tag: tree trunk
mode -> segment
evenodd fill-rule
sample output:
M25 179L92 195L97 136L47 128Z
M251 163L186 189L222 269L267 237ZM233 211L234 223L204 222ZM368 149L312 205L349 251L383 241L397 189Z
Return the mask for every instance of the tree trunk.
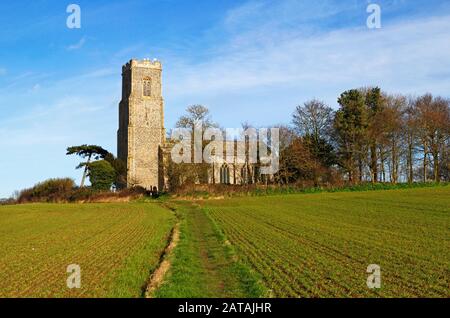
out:
M363 179L363 164L361 159L359 155L358 160L358 167L359 179L359 183L362 183Z
M397 153L397 149L395 141L392 141L392 147L391 151L392 155L392 172L391 170L392 178L392 183L396 184L398 180L398 166Z
M433 152L433 156L434 174L434 178L436 183L439 183L440 180L439 175L439 156L437 152Z
M92 155L93 154L89 155L87 162L85 166L84 172L82 178L80 186L80 188L83 188L84 186L85 180L87 175L88 167L90 163Z
M372 179L372 183L376 183L378 180L378 170L377 161L378 163L377 156L376 146L377 145L373 144L370 151L371 153L371 161Z
M408 143L408 156L407 160L408 170L408 181L411 185L414 181L413 168L413 150L412 139L411 137L407 137L409 138Z
M382 182L384 183L386 182L385 167L385 160L384 155L382 150L380 148L380 153L381 169L381 174Z
M427 155L426 151L424 151L423 164L423 182L426 183L427 181Z

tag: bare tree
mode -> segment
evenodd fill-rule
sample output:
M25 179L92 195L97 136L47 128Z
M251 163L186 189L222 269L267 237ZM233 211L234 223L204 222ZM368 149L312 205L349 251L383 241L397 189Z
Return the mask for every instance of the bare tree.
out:
M290 153L289 155L289 150L291 146L298 136L297 136L295 132L291 127L284 125L278 125L277 128L279 128L279 143L280 149L279 147L280 155L279 159L280 161L280 171L276 174L275 178L280 185L285 183L285 185L289 183L294 174L292 172L289 168L289 161L292 160Z
M328 140L333 123L334 112L332 108L326 105L324 102L315 99L304 103L303 107L298 105L293 114L293 122L295 130L302 136L311 136L318 141L321 138Z
M430 121L429 129L430 151L433 157L433 167L434 181L439 183L440 179L440 163L442 151L443 147L445 147L445 142L449 139L450 125L450 117L449 100L444 99L441 97L436 97L433 102L433 107L429 115L430 117L429 121Z
M378 181L378 161L379 157L378 155L379 151L378 146L380 142L380 138L382 135L383 127L384 123L382 119L383 115L381 115L386 103L385 96L377 86L376 88L365 88L361 89L365 96L365 102L368 109L368 128L367 132L368 134L367 138L369 145L368 145L370 154L369 163L368 165L370 172L372 184Z
M204 128L217 127L217 124L214 123L211 118L210 112L208 108L202 105L191 105L186 110L186 115L181 116L177 122L176 125L177 128L189 128L194 130L196 124L201 123Z
M183 163L178 165L174 164L169 168L174 179L173 183L176 184L190 183L194 184L198 182L203 183L208 183L208 174L209 164L203 162L201 163L193 163L189 164ZM191 105L186 110L186 114L180 117L176 124L176 128L183 128L190 129L194 133L196 127L201 123L202 129L202 134L209 128L218 128L219 126L213 122L209 109L207 107L200 105ZM191 158L192 162L194 162L194 151L192 151ZM191 140L192 144L192 148L193 150L195 141L193 137ZM202 145L202 155L205 146L205 142Z
M442 147L448 137L450 129L450 118L449 101L439 97L434 97L430 94L427 94L418 98L415 105L416 117L416 126L421 143L423 154L423 181L427 182L429 160L427 159L430 154L433 158L433 174L435 183L440 181L439 169L440 165L439 158Z
M411 97L408 100L408 105L403 114L404 118L403 120L404 124L405 133L404 137L405 143L406 163L407 177L408 183L414 183L414 165L416 153L417 133L415 125L416 120L415 119L415 99Z
M384 133L389 144L390 160L389 167L390 165L390 181L395 184L399 179L399 172L401 153L401 143L403 135L403 122L402 113L406 107L406 98L400 95L396 96L391 95L386 97L387 102L386 106L383 110L384 116L383 116L385 123L384 128Z

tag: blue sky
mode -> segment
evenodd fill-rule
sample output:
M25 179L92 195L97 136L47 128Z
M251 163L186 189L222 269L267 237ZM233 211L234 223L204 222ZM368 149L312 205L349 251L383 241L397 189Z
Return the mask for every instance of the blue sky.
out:
M118 105L121 85L121 65L133 58L158 58L163 62L166 127L171 128L189 104L204 104L210 108L214 119L224 127L239 127L242 122L247 121L259 126L290 122L291 113L296 106L312 98L320 98L335 108L337 96L346 89L376 84L389 92L419 95L428 92L450 97L450 2L445 0L394 0L376 1L354 0L268 0L256 1L218 0L151 0L105 1L18 0L0 3L0 147L0 197L7 197L14 191L51 177L73 177L79 183L80 171L74 170L79 159L65 157L66 146L88 143L101 145L115 153ZM366 27L368 3L378 3L382 9L382 29L372 31ZM81 29L68 29L66 8L71 2L81 6Z

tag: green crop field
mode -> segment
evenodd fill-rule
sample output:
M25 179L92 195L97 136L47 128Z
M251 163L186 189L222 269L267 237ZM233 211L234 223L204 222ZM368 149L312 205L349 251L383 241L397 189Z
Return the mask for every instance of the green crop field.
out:
M147 202L103 204L39 204L8 206L0 206L0 297L142 297L152 272L158 267L172 230L177 223L178 243L163 259L170 264L151 297L450 297L450 186L402 190L336 193L302 194L232 198L216 200ZM371 263L381 267L381 289L369 289L367 285L367 268ZM71 264L78 264L81 268L81 289L69 289L66 284L69 274L66 267Z
M0 297L140 297L151 272L158 264L159 258L165 247L175 219L171 212L155 204L124 204L82 204L78 205L48 204L0 206ZM68 289L66 281L70 274L66 272L69 264L78 264L81 269L81 289Z
M256 272L271 295L282 297L450 297L450 187L439 188L351 193L334 193L245 198L202 202L203 209L222 230L235 249L239 258ZM370 263L381 266L381 289L370 290L367 286L367 268Z

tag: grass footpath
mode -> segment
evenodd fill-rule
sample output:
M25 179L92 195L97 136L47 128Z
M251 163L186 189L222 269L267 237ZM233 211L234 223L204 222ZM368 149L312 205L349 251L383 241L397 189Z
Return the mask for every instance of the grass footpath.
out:
M171 266L161 287L154 293L153 297L183 298L224 297L258 297L263 296L264 290L253 272L247 267L239 262L235 256L233 249L226 240L223 234L204 211L197 205L186 202L180 203L175 204L177 213L180 219L180 239L178 244L170 258Z

